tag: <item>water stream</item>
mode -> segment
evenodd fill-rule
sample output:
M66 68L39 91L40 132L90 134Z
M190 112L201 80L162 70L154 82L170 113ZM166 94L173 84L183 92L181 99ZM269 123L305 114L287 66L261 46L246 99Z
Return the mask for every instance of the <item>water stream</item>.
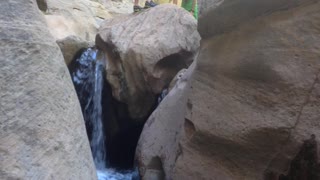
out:
M137 179L138 175L136 170L116 170L115 168L111 167L108 161L106 143L107 145L106 138L104 117L108 116L104 113L102 105L104 88L106 87L104 82L105 72L105 58L103 58L97 49L89 48L82 53L79 57L75 59L69 68L76 91L80 102L85 122L93 158L97 171L98 180L130 180Z

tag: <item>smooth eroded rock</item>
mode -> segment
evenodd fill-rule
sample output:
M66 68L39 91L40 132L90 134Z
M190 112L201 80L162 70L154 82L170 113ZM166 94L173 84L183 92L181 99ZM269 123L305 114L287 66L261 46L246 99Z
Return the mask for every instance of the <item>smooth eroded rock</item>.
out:
M319 81L320 63L320 20L320 1L278 1L269 6L272 1L267 0L254 3L248 1L225 1L231 3L227 6L223 3L215 8L210 9L205 16L200 16L199 23L211 26L204 29L200 26L200 32L204 37L198 59L198 66L196 70L191 93L184 131L184 138L181 142L182 152L176 163L173 179L223 179L272 180L281 177L291 176L290 166L298 166L309 163L319 162L315 155L311 155L312 160L305 160L302 164L296 160L298 152L305 148L303 144L312 137L319 145L320 139L320 125L319 121L320 97ZM239 3L239 9L247 9L246 15L250 16L250 21L238 21L239 19L230 20L233 15L241 12L236 8ZM217 33L225 26L213 26L221 23L222 19L226 25L237 21L237 25L222 34ZM312 173L298 172L307 168L303 167L294 170L296 174L305 174L304 178L308 178L307 174L315 174L319 170L310 170ZM222 12L220 20L212 16ZM300 158L306 155L298 155ZM309 166L315 167L320 165Z
M246 23L253 20L258 17L262 16L266 16L271 14L275 12L283 11L303 5L309 4L318 0L260 0L259 1L255 0L202 0L198 1L199 5L199 16L201 19L199 22L199 31L201 34L202 38L208 38L212 36L226 32L232 31L236 27L241 24Z
M118 16L125 15L133 13L133 2L135 1L129 0L99 0L105 7L110 14L114 17L114 16ZM139 4L141 4L141 6L145 6L144 5L142 0L139 0Z
M69 36L63 39L57 40L57 44L58 44L61 50L65 60L65 62L68 66L74 58L76 54L80 52L80 51L90 47L93 47L95 43L86 41L76 36Z
M89 41L94 41L95 36L101 22L106 19L111 18L111 16L106 9L103 4L89 0L47 0L47 10L45 15L47 23L49 27L51 33L57 40L65 38L68 36L73 35L77 36L84 40Z
M107 78L113 89L113 96L120 101L128 104L129 112L132 118L138 119L146 117L150 112L154 105L156 100L156 95L161 93L162 90L167 87L178 71L189 66L193 60L193 58L199 47L200 37L197 31L197 22L189 13L174 5L167 4L158 6L137 14L129 16L124 16L105 21L102 25L97 36L96 41L97 46L105 51L108 56Z
M182 70L174 79L170 91L149 118L145 124L139 140L136 152L136 159L140 174L143 180L147 180L151 179L155 180L172 179L172 175L175 164L176 161L181 152L181 147L178 145L181 137L185 119L185 115L187 110L187 104L192 75L196 65L195 61L188 70Z
M96 179L96 174L87 137L80 106L68 71L59 48L47 29L43 16L39 11L35 0L11 0L9 1L0 1L0 85L0 156L0 179Z

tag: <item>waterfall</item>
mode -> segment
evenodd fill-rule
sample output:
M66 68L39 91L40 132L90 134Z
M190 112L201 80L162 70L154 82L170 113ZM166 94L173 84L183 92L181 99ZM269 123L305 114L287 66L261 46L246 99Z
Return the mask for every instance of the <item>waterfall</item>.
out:
M105 141L105 137L103 132L102 115L101 97L104 80L103 76L104 64L103 60L97 59L97 49L86 49L83 53L77 60L78 67L76 67L74 72L72 72L72 79L75 85L76 90L81 104L84 118L88 129L89 126L92 130L88 132L90 141L90 145L92 152L95 164L97 169L102 169L106 167L106 158Z
M80 56L73 61L69 68L72 79L80 102L86 126L87 132L94 161L97 170L98 180L127 180L138 179L137 171L119 171L114 169L108 165L108 160L106 146L106 135L104 131L104 125L103 118L104 114L102 105L102 101L105 75L105 59L100 57L101 53L97 49L93 48L89 48L83 52Z
M92 139L90 143L94 159L94 161L98 169L100 169L105 168L106 162L105 155L106 157L106 152L104 143L105 141L102 124L102 109L101 102L103 83L104 78L103 77L103 71L104 67L102 62L100 61L94 61L95 63L94 71L92 72L94 75L93 79L94 89L92 96L90 98L92 101L92 113L88 115L90 117L90 121L94 123L92 123L93 128L92 135ZM91 59L95 59L97 51L91 51L91 57L90 55L88 56L93 58Z

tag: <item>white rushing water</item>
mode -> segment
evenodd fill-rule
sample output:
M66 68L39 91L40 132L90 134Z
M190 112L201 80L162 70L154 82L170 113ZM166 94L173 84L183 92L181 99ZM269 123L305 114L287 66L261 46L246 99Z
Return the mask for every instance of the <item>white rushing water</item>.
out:
M105 135L103 125L102 100L102 96L104 84L104 73L105 65L102 58L102 60L97 58L98 50L90 48L82 53L81 57L76 60L76 66L73 72L71 72L72 77L81 105L83 113L84 118L86 123L87 129L91 129L88 132L90 139L90 144L93 157L94 161L97 171L97 175L99 180L137 180L139 176L138 175L137 170L127 171L118 171L108 166L106 153L105 139Z
M129 171L119 172L113 169L109 168L110 169L101 170L97 170L97 172L98 180L138 180L139 175L138 175L137 171Z

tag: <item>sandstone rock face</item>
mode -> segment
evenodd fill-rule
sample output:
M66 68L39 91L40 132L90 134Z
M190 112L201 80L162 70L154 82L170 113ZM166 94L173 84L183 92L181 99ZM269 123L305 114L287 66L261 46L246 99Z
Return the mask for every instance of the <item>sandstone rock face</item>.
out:
M95 46L94 45L94 43L92 42L85 41L80 38L76 36L69 36L65 38L60 40L57 40L57 44L58 44L61 50L65 60L65 62L68 66L73 59L76 54L80 51L87 48Z
M101 22L106 19L111 18L111 16L103 5L100 3L88 0L47 0L47 10L45 15L51 34L57 39L62 39L66 37L71 35L75 35L85 40L90 41L94 41L95 36L98 28Z
M201 33L202 38L207 38L211 36L233 30L236 27L240 24L246 23L248 20L256 18L256 17L268 15L274 12L279 11L285 10L296 7L300 5L309 4L318 0L271 0L267 1L245 0L200 0L199 3L199 16L202 18L199 22L199 30Z
M195 61L188 70L182 70L175 78L175 83L167 96L163 100L147 121L140 137L136 152L136 160L138 164L140 174L143 180L151 180L171 179L176 160L181 150L178 143L180 139L185 117L188 94L190 90L190 82L196 64Z
M112 16L116 16L128 14L133 13L133 1L131 0L100 0L102 4L104 4L105 7ZM142 0L140 0L139 3L142 3ZM143 4L142 7L144 6Z
M120 101L128 104L130 116L136 119L146 117L150 111L156 100L156 95L160 93L170 82L179 70L188 67L193 60L193 56L197 51L199 47L200 36L197 30L197 25L196 21L190 14L174 5L167 4L161 5L133 16L125 16L106 21L102 24L96 39L97 46L104 50L108 57L107 78L113 89L113 96Z
M202 43L189 101L181 146L182 152L178 159L175 167L173 179L215 179L219 180L236 179L256 180L263 179L271 180L298 177L319 179L319 162L318 158L320 154L314 145L320 143L320 86L319 81L320 59L320 5L319 1L273 1L265 0L254 3L249 0L236 1L226 0L219 5L213 6L200 16L200 32L205 38ZM305 169L306 164L313 164L312 168ZM243 15L242 10L247 10Z
M45 25L45 21L34 0L14 1L0 1L0 50L1 54L0 61L0 131L0 179L96 179L96 175L79 103L67 69L59 49Z

